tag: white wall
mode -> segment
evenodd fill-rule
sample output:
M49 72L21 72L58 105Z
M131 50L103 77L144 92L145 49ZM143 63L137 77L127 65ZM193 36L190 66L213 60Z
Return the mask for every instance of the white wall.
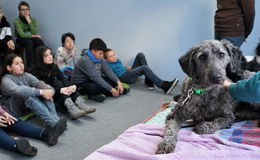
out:
M214 38L213 22L216 5L216 0L134 0L42 0L28 0L31 7L31 15L37 19L39 26L40 33L43 37L45 43L55 51L57 47L61 45L60 38L63 33L68 32L74 33L76 37L76 45L78 49L87 48L91 39L98 37L102 38L107 43L108 47L113 48L124 62L128 63L132 60L136 53L141 51L145 53L151 68L163 79L170 80L177 76L182 79L185 76L180 67L177 60L187 49L203 40ZM259 28L259 14L257 14L254 29L247 42L243 44L242 49L246 55L252 55L260 34ZM0 5L3 9L9 22L12 23L14 19L18 14L17 6L20 0L0 0ZM256 11L259 9L256 1Z

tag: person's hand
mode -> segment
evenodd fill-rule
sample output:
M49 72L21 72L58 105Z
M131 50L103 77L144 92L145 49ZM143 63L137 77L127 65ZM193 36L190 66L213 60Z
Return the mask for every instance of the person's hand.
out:
M127 71L128 70L131 70L133 68L130 66L126 66Z
M71 93L69 87L64 87L60 89L60 93L66 95L68 95L68 97Z
M29 25L31 23L31 19L30 15L26 15L25 18Z
M47 100L53 101L53 96L55 92L51 89L44 89L43 91L42 89L42 94L43 98L45 98Z
M17 122L17 119L8 113L6 111L3 115L3 118L4 116L7 122L9 126L10 125L11 125L15 123L16 120Z
M74 93L76 91L77 87L76 85L71 85L73 86L69 86L71 93Z
M32 37L41 38L39 39L43 38L39 35L32 35Z
M124 90L124 89L121 82L119 81L116 83L118 84L117 87L119 93L122 94Z
M119 92L114 88L113 88L109 91L112 93L113 97L115 97L119 96Z
M227 80L226 79L223 83L224 88L227 89L229 88L232 83L233 82L231 82Z
M0 127L7 127L7 122L5 117L4 116L0 116Z
M13 41L14 40L9 40L7 43L8 48L12 50L15 50L15 45Z

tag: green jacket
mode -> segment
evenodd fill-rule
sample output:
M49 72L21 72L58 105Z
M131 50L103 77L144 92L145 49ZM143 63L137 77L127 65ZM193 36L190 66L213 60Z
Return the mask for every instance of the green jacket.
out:
M30 24L26 24L21 21L19 17L18 17L14 20L15 32L17 37L24 38L30 38L33 36L31 35L36 35L38 31L37 28L36 20L33 18L31 18L31 22Z

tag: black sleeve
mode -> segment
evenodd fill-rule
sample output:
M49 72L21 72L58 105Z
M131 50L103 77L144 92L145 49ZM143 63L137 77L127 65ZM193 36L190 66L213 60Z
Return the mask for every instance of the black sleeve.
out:
M56 76L58 80L62 81L62 82L64 86L65 87L73 85L72 82L71 82L67 79L65 78L63 74L60 70L61 69L57 69L57 71Z

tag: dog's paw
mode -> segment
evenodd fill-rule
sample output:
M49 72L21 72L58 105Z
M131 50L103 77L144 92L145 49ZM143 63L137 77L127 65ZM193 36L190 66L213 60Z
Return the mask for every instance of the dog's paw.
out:
M158 150L157 148L156 154L165 154L173 152L173 151L175 147L174 145L170 145L168 144L164 141L162 142L158 145Z
M205 123L200 123L196 125L193 129L193 131L199 134L210 134L214 133L214 131L212 127L212 123L210 122L203 122Z

